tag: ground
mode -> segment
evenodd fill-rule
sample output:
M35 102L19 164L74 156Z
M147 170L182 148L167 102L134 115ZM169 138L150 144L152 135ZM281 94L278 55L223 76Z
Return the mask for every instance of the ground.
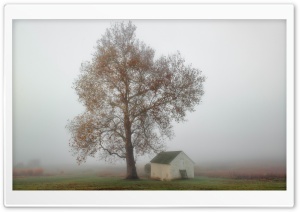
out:
M90 176L86 175L58 175L54 176L38 176L14 177L13 182L13 190L286 190L286 179L278 177L268 178L242 179L217 177L198 176L193 179L168 181L162 181L152 180L144 178L139 180L125 180L121 177L104 177L93 175Z

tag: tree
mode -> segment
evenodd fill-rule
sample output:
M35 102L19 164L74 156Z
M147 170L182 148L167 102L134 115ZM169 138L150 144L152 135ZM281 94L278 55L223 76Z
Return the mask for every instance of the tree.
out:
M150 153L158 153L164 149L164 140L173 136L172 121L183 121L187 111L194 111L194 106L199 103L204 92L202 87L205 78L198 69L194 68L190 65L185 65L185 61L178 51L175 55L165 56L154 59L154 50L135 37L136 27L130 22L128 23L116 23L111 26L97 43L96 49L91 62L82 63L80 76L74 83L74 87L79 97L79 101L86 107L85 112L75 117L67 126L71 133L70 146L79 164L86 161L88 156L95 157L97 153L101 159L112 160L119 158L126 160L127 170L126 179L138 179L135 163L136 157Z

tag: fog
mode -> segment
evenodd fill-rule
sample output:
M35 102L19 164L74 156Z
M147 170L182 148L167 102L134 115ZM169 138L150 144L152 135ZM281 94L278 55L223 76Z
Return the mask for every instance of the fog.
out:
M166 55L180 51L186 62L202 70L207 79L204 85L205 93L202 100L193 113L188 113L185 122L174 124L175 138L166 142L167 150L182 150L200 167L215 167L250 166L257 164L268 167L272 166L285 167L286 159L286 63L285 22L280 20L143 20L132 20L137 27L137 37L156 50L156 56ZM33 161L38 161L39 166L58 167L77 167L76 159L69 151L70 134L65 127L67 122L84 110L72 86L73 81L78 77L81 63L91 59L96 42L110 25L110 20L14 20L13 25L13 161L14 165L29 164ZM86 163L82 164L79 168L108 165L96 158L88 158ZM137 165L148 163L154 155L137 158ZM116 161L115 166L126 165L121 161Z

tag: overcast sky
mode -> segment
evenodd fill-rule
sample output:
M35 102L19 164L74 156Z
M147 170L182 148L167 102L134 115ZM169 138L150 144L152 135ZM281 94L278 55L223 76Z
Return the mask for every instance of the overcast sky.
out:
M285 163L286 151L286 66L285 22L280 20L188 20L184 21L174 20L132 20L137 27L137 37L155 50L157 56L172 54L178 50L188 63L202 70L207 79L204 85L205 94L201 102L195 109L196 111L187 115L187 121L179 124L174 124L175 137L171 141L167 141L167 150L183 150L193 160L197 163L259 163L266 162ZM70 135L66 128L67 120L73 118L84 110L83 106L78 102L78 98L71 85L78 76L81 63L91 59L96 42L110 25L111 21L95 20L15 20L13 24L13 157L14 163L35 159L39 159L42 164L76 164L76 158L71 155L68 144ZM87 164L94 164L98 161L88 157ZM136 160L141 163L152 158L147 157Z

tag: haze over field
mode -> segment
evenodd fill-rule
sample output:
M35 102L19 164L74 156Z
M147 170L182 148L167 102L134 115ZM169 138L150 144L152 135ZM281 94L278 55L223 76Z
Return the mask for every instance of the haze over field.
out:
M195 108L195 112L188 114L184 123L174 123L175 137L170 141L166 141L167 150L182 150L198 165L205 167L212 166L216 167L247 166L252 167L254 163L261 166L286 167L286 65L285 22L280 20L235 21L205 20L182 21L176 20L134 20L133 24L137 26L137 38L156 50L156 56L171 54L179 50L188 63L202 70L207 79L205 83L203 101ZM91 59L96 42L110 25L110 21L103 20L15 20L13 25L13 164L23 163L27 164L34 159L38 160L41 166L65 166L76 167L76 158L71 155L68 144L70 135L66 128L67 121L82 112L84 108L79 102L72 84L78 77L81 63ZM88 158L87 162L80 168L106 164L94 158ZM137 164L146 164L154 155L137 158ZM120 161L116 161L117 165L126 163Z

